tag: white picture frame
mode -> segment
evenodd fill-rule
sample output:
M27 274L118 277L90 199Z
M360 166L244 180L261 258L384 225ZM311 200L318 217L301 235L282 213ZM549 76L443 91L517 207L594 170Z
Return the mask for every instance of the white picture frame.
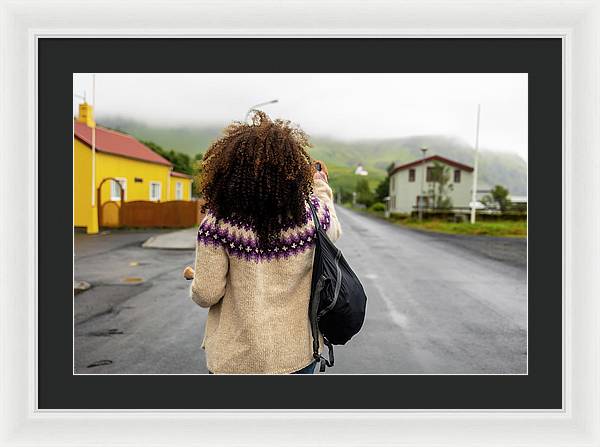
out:
M596 0L502 0L402 1L382 0L367 2L326 0L283 3L275 0L192 2L181 0L109 2L103 1L0 1L0 204L1 210L0 311L0 445L78 446L105 445L173 446L194 445L315 445L342 446L394 445L481 446L600 446L600 175L600 6ZM564 53L563 116L563 297L564 409L555 411L520 410L320 411L182 411L38 410L37 405L37 156L37 90L36 41L41 37L184 37L561 37Z

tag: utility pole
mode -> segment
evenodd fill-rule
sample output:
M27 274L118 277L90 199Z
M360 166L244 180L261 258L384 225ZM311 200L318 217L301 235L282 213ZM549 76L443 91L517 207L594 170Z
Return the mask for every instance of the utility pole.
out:
M473 180L472 188L471 209L470 221L473 225L476 221L476 203L477 197L478 163L479 141L480 115L481 105L478 103L477 112L476 128L475 147L474 161Z
M422 157L421 168L422 166L421 185L421 194L419 195L418 206L418 215L419 221L422 221L423 216L424 198L425 191L424 190L425 178L426 174L425 163L426 153L428 149L427 147L421 147Z
M92 186L91 202L92 208L95 206L95 199L96 193L95 186L96 168L95 170L96 158L95 144L96 138L96 130L94 125L91 130L92 130L92 171L91 175L92 181L91 180ZM92 117L95 123L95 87L95 73L92 76L92 113L93 113Z
M98 220L99 215L98 210L101 204L97 203L96 176L96 131L95 112L96 102L95 73L92 76L92 104L91 109L87 109L91 116L88 119L88 123L91 124L91 147L92 151L91 170L91 214L89 224L87 227L87 234L95 234L99 232L99 227L100 223Z

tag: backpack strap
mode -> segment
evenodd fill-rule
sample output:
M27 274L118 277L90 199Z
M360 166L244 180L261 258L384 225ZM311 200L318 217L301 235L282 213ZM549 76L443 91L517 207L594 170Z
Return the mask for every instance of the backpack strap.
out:
M321 372L325 372L325 368L328 367L333 367L334 365L334 356L333 345L325 338L324 337L324 342L325 344L328 348L328 354L329 360L325 359L323 356L319 355L320 366L319 371Z
M308 204L310 208L312 216L313 222L317 231L321 229L321 227L317 212L311 200L309 198L308 203Z
M324 337L324 342L328 349L328 359L319 354L319 345L318 336L319 332L318 325L318 309L320 294L323 288L325 278L321 275L316 284L314 290L311 290L311 299L309 309L309 315L312 335L313 337L313 358L319 361L320 364L319 371L324 372L326 367L333 367L334 363L333 345ZM320 231L321 227L316 210L312 202L309 199L308 203L311 210L314 226L315 224L316 231ZM320 255L320 241L317 236L315 239L315 256Z

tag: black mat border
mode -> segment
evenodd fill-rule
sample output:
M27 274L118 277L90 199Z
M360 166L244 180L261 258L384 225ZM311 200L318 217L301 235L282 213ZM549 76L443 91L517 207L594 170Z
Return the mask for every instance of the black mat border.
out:
M38 352L39 370L38 408L42 409L327 409L558 409L562 407L562 223L559 199L562 195L562 41L557 38L537 38L325 39L211 39L167 38L99 39L41 38L38 42L39 242ZM74 72L496 72L529 72L529 375L475 376L402 375L293 377L289 376L73 376L72 371L72 199L72 76Z

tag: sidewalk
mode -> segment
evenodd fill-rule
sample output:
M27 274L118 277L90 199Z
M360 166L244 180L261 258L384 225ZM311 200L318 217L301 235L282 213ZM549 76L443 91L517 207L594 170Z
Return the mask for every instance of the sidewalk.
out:
M186 250L195 250L197 237L197 227L194 227L185 229L153 236L146 240L142 245L145 248L163 249Z

